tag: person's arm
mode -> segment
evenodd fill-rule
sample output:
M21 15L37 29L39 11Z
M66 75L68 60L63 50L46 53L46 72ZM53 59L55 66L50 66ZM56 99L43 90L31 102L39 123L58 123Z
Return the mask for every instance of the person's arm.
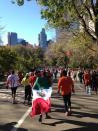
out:
M71 85L72 89L72 92L75 93L74 84L73 80L71 78L72 87Z
M61 83L61 79L59 79L58 82L58 93L60 93Z
M72 84L72 92L75 93L74 84Z
M36 78L35 83L34 81L33 89L37 89L36 88L40 89L39 78Z
M19 76L17 74L16 78L17 82L17 86L20 86L21 84L19 80Z
M25 77L24 77L21 82L22 85L25 86L26 82L25 83L26 79Z
M32 78L29 78L29 84L31 88L33 87L32 80Z
M6 89L8 89L10 81L10 78L9 75L6 81Z

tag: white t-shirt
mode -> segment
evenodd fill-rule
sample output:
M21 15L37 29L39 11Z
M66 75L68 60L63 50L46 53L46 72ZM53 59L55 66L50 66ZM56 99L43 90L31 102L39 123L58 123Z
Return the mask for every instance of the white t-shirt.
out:
M7 79L8 83L9 88L10 87L14 87L12 88L19 86L19 79L18 75L14 74L10 74L12 75L9 75Z

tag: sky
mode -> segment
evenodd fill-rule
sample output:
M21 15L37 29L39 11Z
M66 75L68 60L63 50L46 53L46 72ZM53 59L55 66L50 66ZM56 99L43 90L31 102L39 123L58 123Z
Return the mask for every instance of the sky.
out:
M47 21L46 21L42 19L41 18L40 11L41 7L37 4L35 0L33 0L30 2L28 2L25 0L26 1L24 5L23 6L19 6L15 4L13 4L12 5L11 0L0 0L0 25L3 26L4 26L3 32L1 34L2 39L4 43L7 43L7 32L16 32L18 34L18 38L22 38L29 42L29 43L34 44L38 44L38 35L42 29L43 28L45 27ZM47 31L46 29L47 39L53 39L55 36L55 31L53 30L49 30Z

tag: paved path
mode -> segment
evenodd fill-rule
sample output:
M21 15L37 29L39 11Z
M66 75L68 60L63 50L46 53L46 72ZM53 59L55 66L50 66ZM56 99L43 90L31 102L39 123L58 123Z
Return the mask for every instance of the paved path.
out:
M98 95L95 95L94 93L90 96L86 95L84 89L83 85L81 85L78 83L75 84L76 93L72 95L72 108L73 112L72 116L70 116L66 118L64 115L63 102L62 97L57 95L57 84L56 82L53 86L52 104L52 112L50 113L51 119L43 119L43 123L42 124L38 122L38 116L33 119L29 117L30 107L23 104L24 90L23 88L18 89L17 97L18 103L19 104L12 104L11 101L11 95L10 90L2 89L0 89L0 131L51 131L49 130L58 131L88 131L86 130L93 131L98 131Z

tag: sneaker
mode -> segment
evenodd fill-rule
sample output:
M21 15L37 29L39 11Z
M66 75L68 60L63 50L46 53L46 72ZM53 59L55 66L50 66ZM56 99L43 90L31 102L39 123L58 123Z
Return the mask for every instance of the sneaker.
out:
M32 105L32 103L30 102L28 102L28 105Z
M68 116L71 116L72 112L70 108L68 110Z
M65 116L68 116L68 112L65 112Z
M46 119L50 119L51 117L48 115L46 115Z
M23 104L27 103L25 102L24 100Z

